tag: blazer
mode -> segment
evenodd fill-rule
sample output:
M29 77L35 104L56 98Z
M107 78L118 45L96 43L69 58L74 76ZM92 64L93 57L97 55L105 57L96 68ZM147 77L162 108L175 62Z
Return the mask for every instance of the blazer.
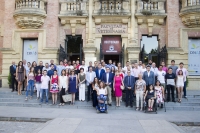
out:
M131 83L131 89L134 90L135 84L135 77L134 76L130 76L131 79L129 80L131 80L130 85ZM129 86L130 87L129 85L128 87L128 78L129 76L126 76L124 80L125 91L126 89L127 91Z
M148 77L148 73L146 70L143 74L143 80L145 80L147 86L148 85L154 85L155 83L155 76L153 71L150 71L150 73Z
M99 74L99 70L98 68L95 72L96 74L96 78L97 76L98 80L101 80L102 78L103 73L105 73L105 70L103 69L100 70L100 76Z
M12 64L10 67L10 72L11 76L15 76L14 75L16 72L17 66L15 64L16 68L12 67L14 66Z
M86 77L87 85L89 85L91 81L92 82L93 82L95 77L96 77L96 74L93 70L91 73L92 73L91 77L92 75L91 80L90 82L90 80L90 72L89 72L86 73Z
M112 86L114 75L111 73L109 73L109 77L108 82L111 84L108 86ZM107 83L107 73L103 73L101 81L104 81L102 82Z

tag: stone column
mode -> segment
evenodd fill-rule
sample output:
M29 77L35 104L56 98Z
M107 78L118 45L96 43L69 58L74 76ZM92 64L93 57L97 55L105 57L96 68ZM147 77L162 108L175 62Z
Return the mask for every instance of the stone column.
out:
M93 24L92 20L93 6L93 0L89 0L89 13L88 20L89 18L88 23L88 28L89 32L88 35L88 44L91 45L94 43L92 33L93 35Z
M88 39L86 44L84 48L83 49L85 57L85 62L87 66L89 63L89 61L94 61L92 62L96 61L96 51L97 49L94 44L93 35L93 21L92 17L93 9L93 0L89 0L89 9L88 24Z
M131 0L130 3L131 1L130 5L131 3L131 16L130 21L131 19L130 26L130 36L129 45L138 45L136 44L135 33L135 25L136 21L135 17L134 13L135 15L135 0Z

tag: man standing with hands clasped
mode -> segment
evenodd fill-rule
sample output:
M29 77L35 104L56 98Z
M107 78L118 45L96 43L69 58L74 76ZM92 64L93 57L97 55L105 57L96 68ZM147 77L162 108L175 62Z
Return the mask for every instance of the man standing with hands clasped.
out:
M126 107L128 107L129 103L132 108L133 106L133 95L135 83L135 77L133 76L131 76L131 72L129 69L127 72L128 75L125 77L124 82L126 93Z
M92 89L92 84L94 80L95 76L96 78L96 74L93 70L93 68L91 65L89 68L89 72L86 73L86 79L88 88L87 95L87 101L90 101L91 97L90 98Z

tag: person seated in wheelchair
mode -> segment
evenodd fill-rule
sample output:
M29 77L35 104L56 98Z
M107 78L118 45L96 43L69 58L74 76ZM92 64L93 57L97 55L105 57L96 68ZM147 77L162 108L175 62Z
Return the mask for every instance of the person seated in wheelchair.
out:
M144 97L144 101L147 102L148 106L148 111L153 111L153 107L155 103L153 102L156 102L156 91L155 93L153 85L150 85L148 90L146 92Z
M97 92L97 96L98 94L97 98L98 102L98 107L99 105L100 110L106 107L104 105L106 104L107 96L106 97L107 93L107 88L106 90L105 85L101 80L99 88Z

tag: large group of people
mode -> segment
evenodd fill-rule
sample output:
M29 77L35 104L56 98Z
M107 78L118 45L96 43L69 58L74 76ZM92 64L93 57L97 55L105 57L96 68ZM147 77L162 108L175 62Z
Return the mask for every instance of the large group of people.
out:
M42 61L40 61L38 66L36 62L26 62L26 60L20 61L16 66L14 60L10 67L10 71L12 82L12 92L16 90L18 93L18 95L22 95L22 91L26 91L25 96L26 101L33 98L33 93L37 91L37 100L39 100L42 105L44 95L46 96L45 101L48 105L49 93L51 93L52 99L52 105L57 104L57 98L59 95L60 101L59 105L62 106L65 104L62 97L68 93L72 94L71 105L75 105L75 99L84 102L85 100L89 101L92 100L93 107L98 106L98 96L102 94L106 96L107 101L107 105L112 106L113 101L112 97L114 96L116 99L116 106L119 107L123 98L126 107L133 107L133 101L134 95L136 98L136 110L143 110L143 103L146 99L148 103L148 110L151 111L155 101L162 107L165 99L168 102L175 102L176 97L174 93L175 90L178 98L177 102L181 102L182 98L182 92L184 92L184 97L187 97L186 92L186 79L188 72L183 63L179 63L179 67L175 65L175 61L173 59L169 67L165 66L165 62L161 62L161 64L158 64L158 68L156 67L156 63L149 60L148 64L143 63L140 60L139 63L130 63L128 60L123 68L121 63L117 63L111 61L110 59L107 65L104 60L92 62L90 61L88 66L85 65L85 61L79 62L79 60L75 61L70 61L64 60L59 62L59 65L54 64L54 60L50 60L50 63L45 63L44 67ZM87 92L87 95L84 93ZM165 94L167 97L165 98Z

